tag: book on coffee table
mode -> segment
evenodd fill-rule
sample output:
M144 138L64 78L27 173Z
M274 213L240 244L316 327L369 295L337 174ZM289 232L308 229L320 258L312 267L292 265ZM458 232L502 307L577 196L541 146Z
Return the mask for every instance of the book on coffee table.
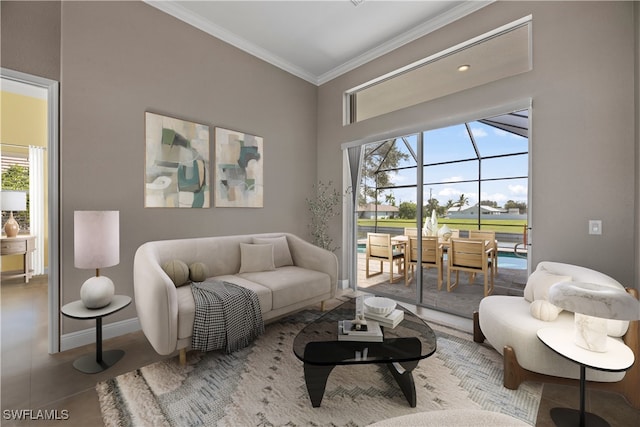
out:
M383 333L379 323L376 321L367 321L366 330L357 330L354 326L351 320L342 320L338 322L338 341L353 341L376 342L383 342Z
M391 313L385 316L380 314L372 313L366 310L365 310L364 314L365 318L376 321L382 326L385 327L395 328L404 318L404 311L399 309L394 309Z

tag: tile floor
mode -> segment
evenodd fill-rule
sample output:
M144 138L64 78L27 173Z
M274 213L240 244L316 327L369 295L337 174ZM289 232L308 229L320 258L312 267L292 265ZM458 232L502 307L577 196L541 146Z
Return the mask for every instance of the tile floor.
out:
M104 341L104 349L122 349L126 352L124 358L105 372L92 375L83 374L72 368L72 363L77 357L94 351L95 346L91 345L52 355L47 354L46 277L36 277L27 285L11 280L1 282L1 359L2 369L0 398L2 409L1 426L96 426L103 425L96 393L94 388L96 383L165 358L156 354L140 331ZM588 392L587 401L588 409L603 416L614 426L640 426L640 411L630 407L622 397L616 394L601 392ZM537 422L537 426L553 426L548 414L550 406L578 406L578 387L545 385ZM7 410L31 409L35 413L38 409L57 410L61 417L68 410L68 419L63 421L18 421L6 419ZM418 309L419 314L439 322L470 330L469 320L424 309Z

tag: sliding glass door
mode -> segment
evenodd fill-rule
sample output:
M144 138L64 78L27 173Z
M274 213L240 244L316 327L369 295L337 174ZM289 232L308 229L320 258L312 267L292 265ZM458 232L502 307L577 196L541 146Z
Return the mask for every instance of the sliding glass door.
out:
M358 188L355 213L357 264L356 273L357 287L361 290L470 317L483 295L482 277L461 277L459 286L453 292L447 292L448 268L447 245L441 234L448 231L461 238L468 238L473 229L495 233L497 273L494 278L495 286L494 294L521 295L527 275L528 192L529 170L528 109L489 118L367 144L361 147ZM431 256L421 247L430 245L428 237L438 237L442 260L441 269L421 258ZM389 247L385 253L385 240Z

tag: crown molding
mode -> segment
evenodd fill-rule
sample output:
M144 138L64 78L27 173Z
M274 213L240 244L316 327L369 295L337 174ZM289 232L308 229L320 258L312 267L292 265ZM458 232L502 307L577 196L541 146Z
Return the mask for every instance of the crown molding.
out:
M371 50L348 61L319 76L312 73L235 34L200 17L180 5L180 1L172 0L167 1L149 0L142 0L147 4L213 36L231 45L317 86L321 85L366 63L449 24L482 8L494 2L496 0L467 1L403 34L392 39Z

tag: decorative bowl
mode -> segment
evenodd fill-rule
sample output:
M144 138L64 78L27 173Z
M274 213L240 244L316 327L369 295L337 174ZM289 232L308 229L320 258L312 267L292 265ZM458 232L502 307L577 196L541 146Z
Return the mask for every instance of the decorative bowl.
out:
M364 300L364 304L367 311L371 313L385 316L389 314L394 310L396 306L396 302L390 299L381 297L371 297Z

